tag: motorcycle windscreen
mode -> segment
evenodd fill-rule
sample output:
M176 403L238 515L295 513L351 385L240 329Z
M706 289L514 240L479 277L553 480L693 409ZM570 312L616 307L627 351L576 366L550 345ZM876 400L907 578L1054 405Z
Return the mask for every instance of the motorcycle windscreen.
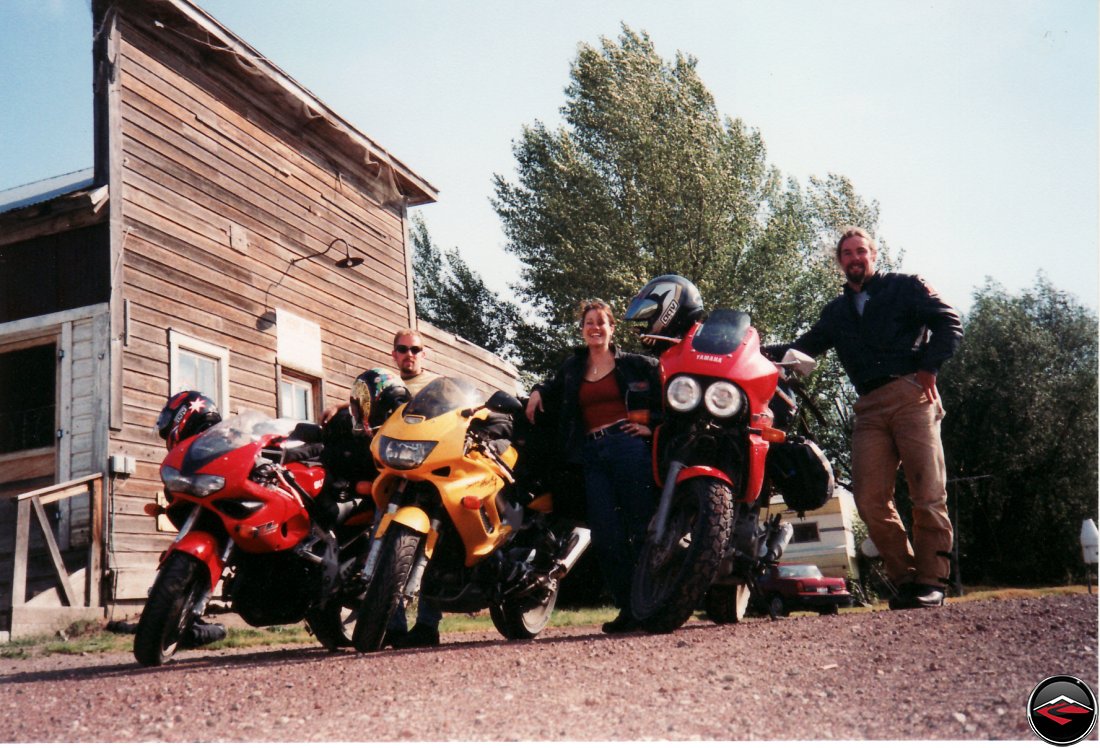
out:
M448 377L440 377L429 383L405 406L404 417L414 417L418 419L430 419L455 410L481 406L485 401L485 396L470 382L463 379Z
M297 422L290 419L274 419L252 410L246 410L223 421L200 434L189 446L184 460L185 472L189 472L214 459L251 443L256 442L265 435L277 434L287 436L297 426Z
M741 345L751 325L750 316L744 312L727 309L719 309L712 312L696 332L692 341L692 349L701 353L720 355L729 355Z

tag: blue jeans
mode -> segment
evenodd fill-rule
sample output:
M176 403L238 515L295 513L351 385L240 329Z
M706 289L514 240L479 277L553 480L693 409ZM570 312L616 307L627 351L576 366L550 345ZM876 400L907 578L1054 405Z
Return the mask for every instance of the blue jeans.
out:
M417 608L416 625L426 626L433 629L437 629L442 618L442 612L432 603L421 598ZM407 633L407 626L405 605L400 601L387 625L387 631Z
M586 515L601 572L614 601L620 609L629 611L632 574L639 548L656 505L649 444L639 437L617 432L596 440L585 440L583 451L583 464L586 493Z

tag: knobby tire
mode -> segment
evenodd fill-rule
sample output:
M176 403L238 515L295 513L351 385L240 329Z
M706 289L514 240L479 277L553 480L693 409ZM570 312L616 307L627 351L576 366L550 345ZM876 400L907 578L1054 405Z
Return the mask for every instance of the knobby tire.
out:
M732 530L732 492L726 483L709 478L693 478L677 487L669 515L664 541L659 546L649 537L643 545L634 571L631 600L632 611L645 630L656 633L668 633L683 625L703 600L705 593L716 577Z
M749 587L747 583L714 585L707 591L705 599L705 610L709 618L716 624L726 624L739 622L745 618L749 604L750 596Z

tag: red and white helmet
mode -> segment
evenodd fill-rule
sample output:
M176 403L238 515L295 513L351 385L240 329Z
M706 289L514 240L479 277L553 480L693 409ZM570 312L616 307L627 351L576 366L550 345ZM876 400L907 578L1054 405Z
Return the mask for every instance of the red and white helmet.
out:
M159 436L165 440L167 449L171 450L179 443L221 422L221 416L213 400L197 391L184 391L171 396L159 415L155 427Z

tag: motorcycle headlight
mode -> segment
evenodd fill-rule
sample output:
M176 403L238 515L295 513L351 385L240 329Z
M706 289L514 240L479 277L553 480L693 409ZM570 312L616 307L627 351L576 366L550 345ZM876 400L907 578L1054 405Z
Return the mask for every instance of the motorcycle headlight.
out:
M700 384L694 379L688 376L680 376L675 378L669 383L666 393L670 408L680 412L687 412L697 407L702 397L702 390Z
M404 470L416 468L424 462L430 453L439 442L433 441L412 441L398 440L380 436L379 453L381 461L388 467Z
M704 401L709 412L718 418L727 418L737 413L743 406L745 399L743 394L737 386L729 382L723 381L717 381L710 385L705 392Z
M186 475L172 467L164 466L161 470L161 479L169 493L181 493L199 497L208 496L224 488L225 480L222 476L201 474L195 475Z

